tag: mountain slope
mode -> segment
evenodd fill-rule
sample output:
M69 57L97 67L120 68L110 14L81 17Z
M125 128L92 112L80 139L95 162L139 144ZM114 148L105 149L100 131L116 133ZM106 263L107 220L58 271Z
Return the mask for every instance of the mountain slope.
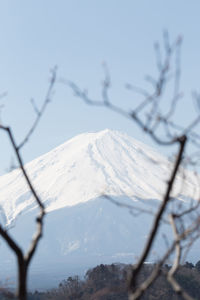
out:
M121 261L132 261L140 252L148 233L146 229L150 227L152 217L148 215L143 215L138 218L134 218L127 209L118 207L102 197L101 194L107 194L122 202L139 205L152 204L152 200L161 200L172 166L168 160L149 147L122 133L110 130L105 130L100 132L82 134L70 140L46 154L27 164L26 169L48 212L46 218L44 236L34 259L32 270L32 285L34 274L41 274L46 271L45 276L49 283L56 275L61 280L61 273L70 269L70 273L77 268L85 268L90 265L102 262ZM25 249L28 245L35 226L35 216L37 212L37 207L20 171L16 170L10 173L0 177L0 220L2 224L12 226L11 232ZM178 176L174 193L180 200L185 201L193 194L194 188L192 174L187 171L190 175L188 180L184 184L184 191L182 187L182 173ZM1 243L0 250L0 255L2 259L0 265L2 272L12 274L13 259L5 245ZM159 241L157 245L157 251L164 247L163 243Z
M135 199L139 198L146 199L160 199L165 187L165 183L170 173L171 165L168 160L147 146L124 134L115 131L107 130L96 133L90 133L82 134L70 140L46 154L27 164L26 168L33 183L48 211L52 211L67 206L75 205L95 198L102 194L107 194L119 196L124 194ZM22 175L19 169L0 177L0 205L2 209L2 215L8 224L20 213L27 211L36 207L34 200L25 183ZM191 182L186 182L184 186L184 196L190 195L194 187ZM181 186L181 177L176 184L176 191L178 192Z

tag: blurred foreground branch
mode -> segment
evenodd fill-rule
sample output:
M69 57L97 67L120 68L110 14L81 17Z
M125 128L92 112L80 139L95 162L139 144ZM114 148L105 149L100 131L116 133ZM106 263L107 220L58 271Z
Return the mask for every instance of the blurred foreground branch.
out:
M7 135L9 139L11 145L13 149L19 165L19 167L30 190L39 208L39 213L36 219L37 228L30 244L29 248L25 254L22 249L16 241L12 238L7 229L0 224L0 234L14 253L17 259L18 273L18 286L17 295L18 299L23 300L27 300L27 280L28 268L38 246L39 242L42 237L43 231L43 222L45 214L45 208L35 188L32 183L31 179L27 173L24 164L22 156L20 151L23 147L29 140L31 136L35 130L37 126L39 121L43 114L47 105L50 101L52 97L52 92L55 84L56 76L56 70L54 69L52 73L48 90L41 109L37 114L36 118L33 124L22 142L18 145L15 140L13 133L10 127L6 126L0 125L0 129L4 131Z
M186 155L186 145L190 144L198 149L196 157L199 157L200 135L195 132L195 128L199 125L200 119L199 109L196 117L192 120L190 120L188 125L182 126L177 123L178 104L182 100L183 95L180 91L180 77L181 73L180 64L180 55L182 39L180 35L172 44L166 31L163 35L163 50L159 43L155 44L156 63L158 74L157 78L148 75L146 79L150 84L153 89L153 93L147 90L130 84L126 84L126 88L131 92L138 96L141 101L130 111L114 104L109 97L109 91L111 87L111 78L107 67L104 65L105 78L103 82L101 100L93 100L88 94L88 92L80 88L76 83L62 79L61 82L71 88L75 96L79 98L89 105L106 108L134 122L159 145L166 147L175 145L177 149L174 160L172 164L172 170L167 181L166 191L163 191L162 201L155 214L149 234L143 250L138 260L137 264L133 267L129 283L129 296L131 300L139 299L145 291L155 280L159 275L161 271L161 267L170 256L176 255L171 269L166 277L173 289L185 299L192 299L181 287L175 280L173 276L179 266L182 253L182 248L187 246L188 250L199 236L199 201L194 205L190 205L189 209L184 209L178 213L179 207L176 197L172 196L173 187L175 186L177 176L183 171L183 167L186 163L191 166L197 166L196 162ZM174 209L170 214L170 223L173 229L172 246L167 249L163 257L155 267L151 275L143 283L139 283L138 279L144 264L152 249L153 244L157 236L163 216L167 214L167 209L170 203L175 203ZM171 96L166 92L169 85L170 85L172 92ZM176 222L178 223L181 230L178 234ZM197 103L199 108L199 98L196 96ZM183 175L183 187L185 178ZM185 221L187 216L189 221ZM134 103L138 103L135 99ZM198 199L200 198L198 193Z

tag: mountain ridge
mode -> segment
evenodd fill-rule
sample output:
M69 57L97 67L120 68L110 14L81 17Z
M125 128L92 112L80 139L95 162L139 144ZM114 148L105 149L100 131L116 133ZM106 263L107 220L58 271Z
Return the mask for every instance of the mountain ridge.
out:
M121 132L110 130L105 130L100 132L81 134L25 165L26 169L35 188L46 207L47 213L45 220L44 235L33 261L30 273L31 283L33 287L32 278L37 278L34 284L36 288L42 284L38 276L45 272L45 280L56 283L64 278L60 274L66 269L66 274L73 275L73 268L85 269L100 263L109 263L118 261L125 262L133 262L141 251L152 222L152 215L141 214L137 219L127 208L123 208L123 203L140 206L147 205L152 209L152 200L156 208L162 199L173 164L166 158L148 146ZM38 212L38 208L19 169L10 173L0 177L0 222L10 228L10 232L23 248L27 249L35 229L35 218ZM191 176L185 181L182 189L182 172L178 176L173 194L178 197L181 202L187 202L194 189L193 174L189 171L184 171ZM0 246L0 270L8 276L13 275L13 255L3 242ZM122 204L122 206L118 207L103 197L103 193L109 195L114 199ZM155 245L156 252L162 251L166 246L162 238ZM169 230L166 228L164 234L168 234Z
M166 179L168 179L171 163L164 157L151 148L129 136L120 132L107 129L97 133L91 133L81 134L71 139L58 147L26 164L25 167L35 188L48 211L84 202L104 194L121 195L125 194L133 198L154 198L159 199L164 191ZM24 211L35 208L36 204L27 187L20 170L14 170L13 172L0 177L0 206L5 211L5 215L9 223ZM191 188L191 184L187 183Z

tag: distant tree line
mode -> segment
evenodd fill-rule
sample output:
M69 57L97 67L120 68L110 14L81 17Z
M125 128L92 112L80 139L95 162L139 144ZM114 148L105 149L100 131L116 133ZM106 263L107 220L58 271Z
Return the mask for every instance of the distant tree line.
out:
M69 277L61 282L58 287L44 292L40 292L36 291L28 295L28 300L79 300L128 300L128 294L127 277L129 276L132 269L132 265L122 264L118 264L104 265L102 264L92 269L88 270L83 280L78 276ZM187 261L184 265L181 265L175 276L176 280L184 289L188 293L195 299L199 299L200 291L200 260L195 265ZM165 273L172 267L166 264L160 270L160 275L156 280L145 292L140 299L147 300L175 300L182 299L173 289L166 279ZM146 279L151 273L154 267L154 264L144 264L139 278L138 285ZM9 291L5 289L0 289L0 300L15 299L14 295Z

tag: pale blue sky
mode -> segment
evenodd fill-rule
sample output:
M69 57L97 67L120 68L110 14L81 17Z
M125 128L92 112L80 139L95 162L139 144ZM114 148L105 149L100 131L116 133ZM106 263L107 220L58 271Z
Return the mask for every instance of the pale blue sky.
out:
M182 86L188 106L186 116L182 106L183 119L188 119L194 112L190 95L192 89L200 90L200 23L199 18L200 4L198 0L189 1L175 0L164 1L160 0L142 0L138 1L130 0L56 0L28 0L8 0L0 2L0 92L8 91L8 96L0 102L6 104L2 114L3 123L12 127L19 142L34 121L34 113L30 104L30 98L34 98L39 107L42 102L48 86L49 71L54 65L58 65L58 76L75 81L83 88L87 88L97 100L101 91L101 81L103 77L102 62L106 61L109 67L112 79L111 99L116 102L129 100L130 107L130 94L124 89L124 85L128 82L143 86L145 74L155 74L155 64L153 46L154 41L162 39L162 30L167 28L172 39L181 33L184 38L182 50ZM89 107L74 97L70 89L58 84L55 89L55 95L35 133L23 152L26 162L50 150L75 135L83 132L101 130L105 128L111 128L124 131L136 138L153 145L133 123L105 110ZM0 171L2 174L8 165L12 155L4 134L0 132L1 144Z

